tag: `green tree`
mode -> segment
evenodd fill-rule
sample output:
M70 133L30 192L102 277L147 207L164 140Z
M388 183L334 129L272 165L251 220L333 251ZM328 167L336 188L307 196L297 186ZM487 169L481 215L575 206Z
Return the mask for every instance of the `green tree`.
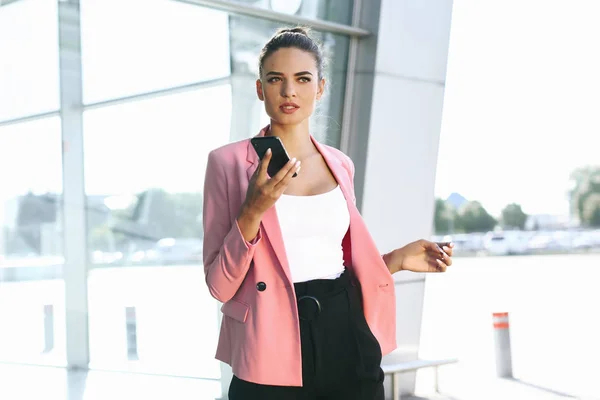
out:
M600 192L598 193L593 193L589 195L584 203L584 207L582 215L586 225L593 227L600 227Z
M490 215L480 203L476 201L470 201L461 207L461 208L458 212L456 224L459 229L465 233L482 232L493 230L497 223L496 219Z
M524 229L527 218L527 214L522 211L521 205L514 203L508 205L502 210L502 214L501 219L503 228L507 229L510 228L518 228L522 230Z
M579 168L572 172L571 179L573 189L569 193L572 212L577 215L582 224L588 226L596 226L596 209L598 205L597 196L600 195L600 166L588 166Z
M453 229L454 222L456 217L456 210L452 206L448 204L441 198L437 198L435 202L434 229L435 233L440 234L452 233Z

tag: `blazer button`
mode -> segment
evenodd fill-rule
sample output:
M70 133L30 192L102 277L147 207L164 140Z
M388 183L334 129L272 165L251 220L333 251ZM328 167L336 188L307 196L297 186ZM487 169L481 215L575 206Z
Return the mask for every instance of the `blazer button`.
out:
M262 282L259 282L256 287L257 287L257 290L263 292L261 291L265 291L267 286L266 283Z

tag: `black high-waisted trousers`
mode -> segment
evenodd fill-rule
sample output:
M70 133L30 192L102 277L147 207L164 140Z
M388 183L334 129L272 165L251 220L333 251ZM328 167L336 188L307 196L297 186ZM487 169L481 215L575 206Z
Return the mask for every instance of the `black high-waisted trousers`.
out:
M380 400L384 399L383 379L384 375L380 367L382 355L380 345L368 327L364 315L359 287L355 283L348 271L335 280L315 280L294 284L298 303L301 339L303 387L262 385L242 380L234 376L230 384L229 400Z

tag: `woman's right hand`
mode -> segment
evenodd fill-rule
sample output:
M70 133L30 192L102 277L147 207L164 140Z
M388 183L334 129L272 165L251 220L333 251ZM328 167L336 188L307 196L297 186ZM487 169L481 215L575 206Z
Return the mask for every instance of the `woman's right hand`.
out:
M249 184L245 200L242 206L241 212L238 218L238 223L245 239L250 242L257 234L262 216L268 209L272 207L285 191L295 173L299 172L301 167L301 162L293 158L276 174L270 179L267 173L268 166L272 156L272 150L268 149L259 166L251 178Z

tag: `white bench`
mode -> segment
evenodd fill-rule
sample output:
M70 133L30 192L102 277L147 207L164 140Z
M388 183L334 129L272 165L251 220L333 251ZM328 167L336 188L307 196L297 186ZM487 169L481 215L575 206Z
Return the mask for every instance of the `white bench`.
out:
M399 377L403 373L416 371L423 368L434 368L435 370L434 384L436 393L439 393L438 374L438 368L441 366L451 364L458 362L458 359L427 360L419 360L400 362L391 361L386 361L384 357L381 367L385 375L391 377L392 383L392 400L401 400Z

